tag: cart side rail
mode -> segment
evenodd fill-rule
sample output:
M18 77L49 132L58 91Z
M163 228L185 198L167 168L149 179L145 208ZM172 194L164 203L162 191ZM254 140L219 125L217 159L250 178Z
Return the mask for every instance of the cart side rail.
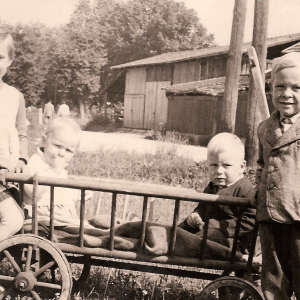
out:
M81 190L80 209L80 229L78 246L73 246L61 245L63 251L81 253L96 251L92 250L87 251L84 246L84 228L85 206L85 191L89 190L112 193L111 206L111 221L109 247L108 251L103 249L98 250L107 257L111 255L117 258L120 253L114 249L115 225L117 195L119 194L143 196L142 221L142 228L139 240L139 246L143 249L145 242L145 237L147 217L147 210L149 197L161 198L175 200L175 206L173 216L173 222L171 232L171 238L168 256L169 258L173 256L175 246L178 220L181 201L187 201L211 203L215 203L227 205L235 205L239 207L239 212L233 245L231 258L229 264L234 265L239 231L243 211L243 207L251 207L252 200L247 198L233 197L200 193L192 189L154 184L112 179L87 177L72 176L67 179L60 179L48 177L43 177L36 174L33 176L22 174L9 173L1 169L0 174L0 180L5 184L8 182L15 182L19 183L20 191L20 206L24 207L23 195L24 191L24 184L33 184L34 195L40 185L50 186L50 240L53 241L54 227L53 219L54 211L54 203L55 187L60 187L71 188ZM36 214L36 209L37 203L33 194L32 205L33 216L32 220L33 234L38 234L38 222ZM204 232L199 260L203 260L207 240L208 222L207 217L204 227ZM252 269L252 260L255 249L255 243L257 232L257 226L255 226L255 232L251 248L249 254L248 268ZM151 258L152 261L161 260L168 262L165 258ZM132 256L136 260L135 254L131 254L129 260ZM138 260L142 260L146 258L146 257ZM145 260L149 261L149 257ZM182 264L184 259L181 259Z

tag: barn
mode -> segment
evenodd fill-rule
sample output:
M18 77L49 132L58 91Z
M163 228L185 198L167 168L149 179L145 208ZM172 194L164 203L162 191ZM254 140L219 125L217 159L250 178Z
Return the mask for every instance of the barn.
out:
M190 135L206 137L213 135L216 131L224 89L225 76L229 47L224 46L213 48L167 53L111 67L117 72L126 71L126 76L124 92L124 127L144 129L160 130L164 125L168 131L175 131ZM236 134L241 137L245 137L245 117L248 95L247 91L249 82L249 66L246 51L248 45L244 44L239 87L239 97L237 111ZM300 42L300 33L268 39L267 44L268 48L267 57L267 69L269 68L272 59L281 55L282 50ZM112 85L109 90L114 90Z

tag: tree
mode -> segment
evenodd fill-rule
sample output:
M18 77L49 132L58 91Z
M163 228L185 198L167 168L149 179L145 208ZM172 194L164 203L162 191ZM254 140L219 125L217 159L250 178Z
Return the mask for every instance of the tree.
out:
M100 77L101 69L106 63L106 52L99 35L100 28L92 21L92 12L89 3L85 1L80 1L79 5L74 13L70 22L63 30L57 42L57 46L54 55L55 59L53 67L57 89L57 97L61 99L66 98L79 108L82 120L84 120L85 105L91 102L96 97L100 87Z
M46 74L48 73L49 65L49 47L53 42L53 38L52 31L41 24L36 24L24 25L18 24L13 28L11 27L16 46L16 55L7 75L5 81L19 89L24 95L27 106L32 105L41 105L41 98L45 91L46 81Z
M183 3L179 3L172 0L130 0L126 3L108 0L95 0L90 7L87 19L97 28L99 37L105 46L107 53L107 63L101 69L101 85L104 86L108 81L112 75L111 66L168 52L205 48L213 46L213 35L209 34L200 22L196 12L191 9L187 9Z
M206 48L213 45L213 35L208 35L196 13L193 9L187 9L184 4L169 0L162 1L158 0L131 0L126 3L115 3L113 11L103 20L99 20L101 23L106 25L107 32L104 38L108 53L108 61L110 65L118 64L151 56L157 55L162 53L180 51L193 49Z

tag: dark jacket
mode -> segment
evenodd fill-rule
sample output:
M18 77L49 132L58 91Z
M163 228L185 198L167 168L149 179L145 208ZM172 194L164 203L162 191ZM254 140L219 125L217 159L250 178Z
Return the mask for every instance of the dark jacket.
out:
M198 213L204 222L207 209L210 215L209 228L217 229L222 232L223 235L228 238L234 237L234 235L238 213L238 207L225 205L199 203L199 204L194 211ZM204 193L213 194L217 194L226 196L241 197L252 199L254 198L255 192L252 184L247 178L242 178L236 182L228 187L220 189L211 182L207 186L204 191ZM253 228L255 223L256 213L256 209L252 208L244 208L239 235L241 237L247 235Z

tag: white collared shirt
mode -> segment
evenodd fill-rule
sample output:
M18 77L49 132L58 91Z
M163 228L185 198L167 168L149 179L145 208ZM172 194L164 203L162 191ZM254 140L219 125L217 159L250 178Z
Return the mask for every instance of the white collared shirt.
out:
M297 121L300 116L300 112L295 115L287 119L290 119L291 123L292 124L283 124L282 121L284 118L288 118L286 117L282 114L280 112L280 119L281 127L283 128L283 132L285 132Z

